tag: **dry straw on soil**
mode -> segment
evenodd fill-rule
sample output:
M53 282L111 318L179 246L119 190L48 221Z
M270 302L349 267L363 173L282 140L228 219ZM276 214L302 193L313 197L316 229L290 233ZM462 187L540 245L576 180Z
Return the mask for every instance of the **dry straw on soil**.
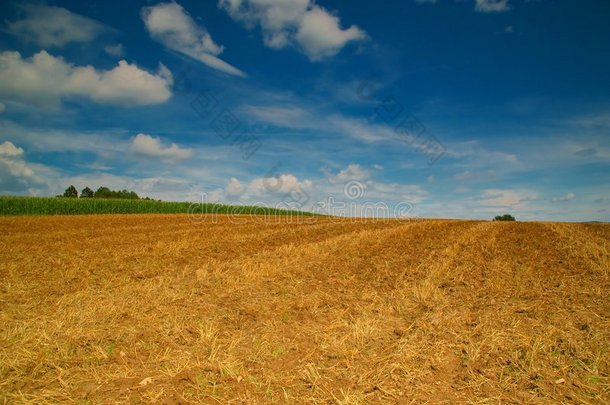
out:
M190 224L184 215L41 217L0 218L0 402L31 403L346 403L608 403L610 399L610 226L604 225L454 221L330 221L327 217L290 224L255 221Z

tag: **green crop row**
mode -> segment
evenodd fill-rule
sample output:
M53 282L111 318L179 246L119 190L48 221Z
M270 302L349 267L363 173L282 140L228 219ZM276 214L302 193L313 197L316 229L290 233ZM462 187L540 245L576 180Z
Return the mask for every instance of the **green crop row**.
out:
M292 215L309 216L314 214L306 212L254 206L236 206L217 204L205 204L185 202L170 202L150 200L104 199L89 198L85 199L53 197L34 197L0 196L0 215L72 215L95 214L138 214L169 213L202 214L208 213L225 214L276 215Z

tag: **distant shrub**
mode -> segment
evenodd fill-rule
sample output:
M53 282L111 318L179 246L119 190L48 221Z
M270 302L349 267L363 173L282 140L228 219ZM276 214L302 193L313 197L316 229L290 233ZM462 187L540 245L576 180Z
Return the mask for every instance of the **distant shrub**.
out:
M516 221L515 217L509 214L506 214L501 216L497 216L493 219L496 221Z

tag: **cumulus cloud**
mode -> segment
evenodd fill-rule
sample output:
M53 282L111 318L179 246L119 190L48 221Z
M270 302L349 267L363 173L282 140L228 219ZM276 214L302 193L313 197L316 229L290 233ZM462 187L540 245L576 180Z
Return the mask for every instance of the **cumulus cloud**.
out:
M18 147L16 147L13 143L9 141L5 141L4 143L0 144L0 156L10 156L12 157L17 156L21 156L24 152L22 148Z
M82 43L86 43L92 41L101 33L109 30L106 26L94 20L71 12L65 8L43 5L36 5L30 4L20 7L24 17L16 21L7 23L7 31L27 42L34 43L43 47L61 47L71 42Z
M313 184L311 180L307 180L300 181L297 177L292 174L281 174L281 175L257 178L251 181L249 185L249 191L253 193L255 196L276 195L284 195L294 191L301 192L306 190L310 190Z
M186 148L181 148L173 142L168 146L163 145L160 138L141 133L135 136L130 147L131 151L137 154L150 157L155 157L160 158L165 161L177 161L189 159L193 154L192 149Z
M332 184L346 183L346 182L354 180L355 181L365 181L372 177L372 170L365 168L358 164L351 163L345 168L340 170L337 174L333 174L329 171L325 169L322 170L326 175L328 181Z
M27 162L24 158L24 150L9 141L5 141L0 146L0 193L19 194L23 193L34 194L38 194L42 190L47 191L49 185L52 181L48 180L56 177L56 172L52 169L42 165Z
M565 202L573 200L575 198L575 194L570 192L562 196L552 198L551 201L554 202Z
M171 73L165 66L161 65L157 74L150 73L124 60L119 61L117 66L110 70L98 70L91 66L76 66L66 62L62 57L55 57L43 50L29 58L22 58L21 53L8 51L0 53L0 97L10 100L31 105L58 107L62 98L77 96L86 97L98 103L125 105L147 105L163 103L171 97L171 87L173 80Z
M237 196L241 195L245 192L245 188L239 180L233 177L231 177L226 188L226 194L229 196Z
M510 7L508 0L476 0L475 7L475 11L479 12L488 13L508 11Z
M212 68L229 74L244 77L245 73L220 59L218 55L223 52L223 47L214 42L211 36L205 28L198 25L183 7L176 3L163 3L149 7L144 7L141 12L142 19L151 37L168 48L197 60Z
M16 147L11 141L6 141L2 144L0 144L0 162L5 169L10 175L20 178L34 178L34 171L23 161L21 157L23 154L23 149Z
M319 6L315 6L304 15L296 36L298 42L303 48L306 54L313 60L318 60L326 57L335 55L348 42L365 38L365 33L356 26L352 26L345 30L340 28L339 18L330 14Z
M297 44L312 62L336 55L347 43L365 39L368 35L357 26L353 25L348 28L342 28L338 17L332 14L311 0L219 0L219 7L223 8L234 20L242 22L249 30L257 26L261 27L265 45L271 48L280 49L292 44Z

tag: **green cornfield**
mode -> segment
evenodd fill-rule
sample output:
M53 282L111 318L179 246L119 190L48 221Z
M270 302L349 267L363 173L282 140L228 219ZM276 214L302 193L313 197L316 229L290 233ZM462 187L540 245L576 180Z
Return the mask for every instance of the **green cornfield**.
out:
M103 199L88 198L84 199L53 197L36 197L0 196L0 215L73 215L96 214L146 214L165 213L204 214L209 213L226 214L277 215L291 215L310 216L314 214L308 212L253 206L236 206L206 203L206 204L186 202L169 202L149 200Z

